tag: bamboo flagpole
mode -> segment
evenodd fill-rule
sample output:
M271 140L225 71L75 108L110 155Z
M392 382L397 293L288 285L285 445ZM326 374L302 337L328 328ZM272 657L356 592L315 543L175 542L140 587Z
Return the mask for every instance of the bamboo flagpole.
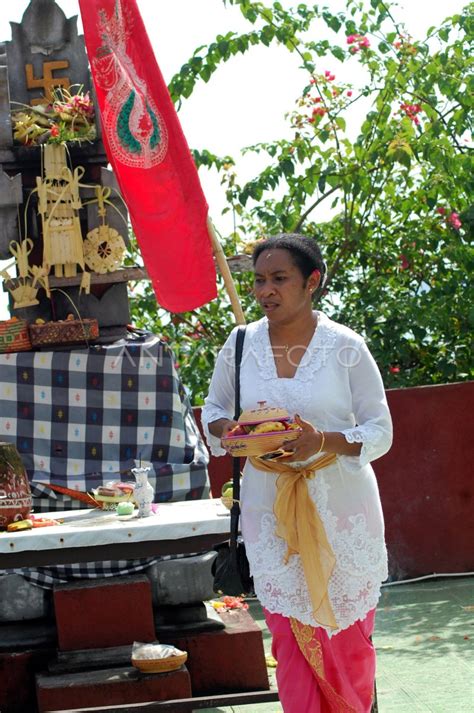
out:
M218 238L211 219L208 216L208 229L215 258L220 271L223 277L225 286L228 294L237 325L242 325L246 324L246 320L242 308L236 288L223 250Z

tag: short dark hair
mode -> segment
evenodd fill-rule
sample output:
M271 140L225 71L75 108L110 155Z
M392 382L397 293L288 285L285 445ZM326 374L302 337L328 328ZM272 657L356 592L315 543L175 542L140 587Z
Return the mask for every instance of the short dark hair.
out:
M320 247L315 239L296 233L282 233L257 242L254 248L252 256L253 266L255 267L256 261L263 251L274 249L286 249L290 254L294 264L301 272L305 282L314 270L318 270L321 275L321 286L323 285L326 277L327 267L322 255Z

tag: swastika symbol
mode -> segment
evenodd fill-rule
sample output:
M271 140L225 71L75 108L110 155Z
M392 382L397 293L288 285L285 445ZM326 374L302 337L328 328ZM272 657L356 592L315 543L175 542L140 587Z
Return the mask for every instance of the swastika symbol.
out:
M37 78L34 75L34 69L32 64L26 64L25 67L27 86L28 89L44 88L44 96L40 98L32 99L31 105L43 104L45 99L49 102L54 99L53 93L53 89L60 86L68 89L70 85L69 77L53 77L53 71L61 69L65 69L69 67L69 60L58 60L43 63L43 77Z

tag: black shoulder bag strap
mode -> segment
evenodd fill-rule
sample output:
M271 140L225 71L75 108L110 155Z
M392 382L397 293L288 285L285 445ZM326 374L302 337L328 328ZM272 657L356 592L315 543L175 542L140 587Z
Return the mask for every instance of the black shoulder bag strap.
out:
M231 549L236 547L238 534L238 527L240 512L240 458L237 457L233 459L233 504L231 510L230 537L230 545ZM240 326L237 331L235 351L235 405L234 420L238 420L240 413L240 370L245 334L245 326Z

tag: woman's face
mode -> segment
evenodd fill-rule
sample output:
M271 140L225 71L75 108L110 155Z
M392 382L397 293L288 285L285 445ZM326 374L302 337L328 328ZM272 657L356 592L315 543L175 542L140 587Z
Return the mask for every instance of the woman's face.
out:
M265 315L273 322L289 322L302 313L311 309L311 297L312 291L316 285L313 277L308 278L306 285L302 274L299 269L293 262L290 252L285 249L270 249L262 251L255 264L254 277L254 294Z

